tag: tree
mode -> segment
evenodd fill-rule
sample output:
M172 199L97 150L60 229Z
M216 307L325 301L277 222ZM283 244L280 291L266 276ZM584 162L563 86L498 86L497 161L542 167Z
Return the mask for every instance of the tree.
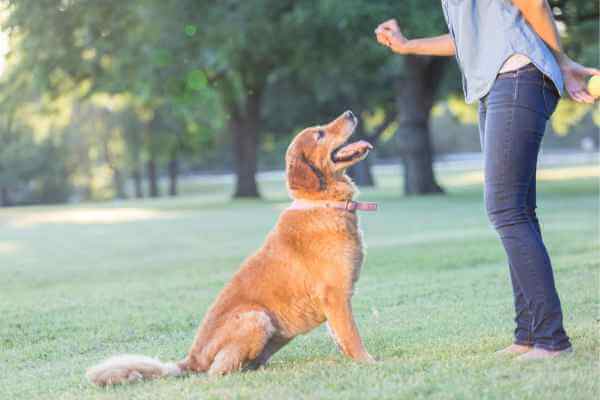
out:
M77 93L76 102L84 102L98 94L128 94L134 108L143 109L146 114L155 114L155 118L143 119L146 136L131 134L132 118L140 113L131 113L128 118L121 120L110 117L114 123L123 124L120 129L127 134L123 140L137 152L128 155L136 184L136 194L142 195L140 165L143 153L146 157L151 196L158 196L158 169L162 159L168 157L171 194L175 193L177 172L176 147L162 144L179 142L165 136L182 134L173 131L172 126L183 127L192 119L190 109L201 115L195 107L199 99L205 97L204 88L194 74L201 65L197 47L191 46L183 24L185 3L171 1L125 2L110 0L99 2L49 0L43 3L29 0L8 1L9 17L6 25L10 31L15 47L14 67L10 71L7 88L13 93L28 92L47 94L55 99ZM106 163L113 167L124 162L110 156L109 146L105 146ZM116 184L124 180L121 170L112 168ZM166 130L164 121L170 124ZM121 189L118 184L117 192L122 193Z
M287 61L292 55L295 43L301 36L302 29L295 23L294 16L304 2L273 0L258 0L250 2L231 0L213 2L204 15L198 18L202 39L205 43L203 59L208 61L205 68L207 79L220 95L223 108L226 113L227 126L231 136L235 163L236 182L234 197L258 197L259 193L255 177L257 170L257 154L261 132L265 127L263 111L263 104L266 92L275 72L285 67Z
M435 78L440 76L444 71L447 61L443 58L409 56L405 61L406 71L404 76L399 78L397 84L397 101L400 117L398 135L400 151L404 167L404 192L409 195L416 194L441 193L443 191L436 181L433 169L433 154L430 129L430 114L439 88L440 80Z

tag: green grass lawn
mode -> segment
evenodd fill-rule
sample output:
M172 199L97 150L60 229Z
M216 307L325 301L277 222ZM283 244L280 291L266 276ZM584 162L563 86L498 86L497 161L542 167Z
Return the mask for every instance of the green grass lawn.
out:
M494 355L494 351L510 343L513 326L512 299L505 256L495 233L489 228L483 209L478 174L470 170L441 174L449 195L420 198L402 198L396 176L378 176L379 189L362 191L361 199L380 201L380 212L360 215L368 254L354 298L355 315L368 350L380 360L376 365L357 365L340 356L323 327L288 344L263 370L210 380L205 376L174 378L107 389L92 387L84 377L85 368L110 355L131 351L172 361L183 357L206 309L246 255L258 247L287 201L282 181L263 184L266 201L228 201L228 187L203 187L200 193L179 198L72 206L19 208L0 210L0 399L193 399L218 398L281 399L285 398L334 399L593 399L600 393L599 278L598 183L599 167L577 167L542 171L547 179L539 183L539 204L544 236L552 257L565 314L565 325L576 349L575 355L547 362L521 363Z

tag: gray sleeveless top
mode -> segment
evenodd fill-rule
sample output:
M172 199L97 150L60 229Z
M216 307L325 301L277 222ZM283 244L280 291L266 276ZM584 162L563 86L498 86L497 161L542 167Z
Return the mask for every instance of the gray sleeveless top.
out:
M511 0L442 0L445 18L456 49L456 56L463 75L463 89L466 101L471 103L485 96L491 88L502 65L513 54L525 54L539 70L552 80L561 95L563 91L563 76L554 55L549 48L524 19L519 10L513 5Z

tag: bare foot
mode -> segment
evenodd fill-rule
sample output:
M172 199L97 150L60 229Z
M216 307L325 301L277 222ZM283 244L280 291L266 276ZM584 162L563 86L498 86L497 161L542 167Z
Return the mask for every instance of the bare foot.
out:
M531 351L534 349L533 346L522 345L516 344L511 344L511 345L503 349L496 352L495 354L502 355L521 355Z
M552 358L565 355L572 354L574 348L570 347L563 350L553 351L540 348L535 348L527 353L523 354L516 359L519 361L526 361L544 359Z

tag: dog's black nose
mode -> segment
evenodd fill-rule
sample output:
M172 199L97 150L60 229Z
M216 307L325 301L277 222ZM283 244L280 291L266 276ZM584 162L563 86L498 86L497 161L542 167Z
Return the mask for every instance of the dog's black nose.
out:
M345 112L346 118L347 118L351 120L356 121L356 117L354 113L351 111L349 110Z

